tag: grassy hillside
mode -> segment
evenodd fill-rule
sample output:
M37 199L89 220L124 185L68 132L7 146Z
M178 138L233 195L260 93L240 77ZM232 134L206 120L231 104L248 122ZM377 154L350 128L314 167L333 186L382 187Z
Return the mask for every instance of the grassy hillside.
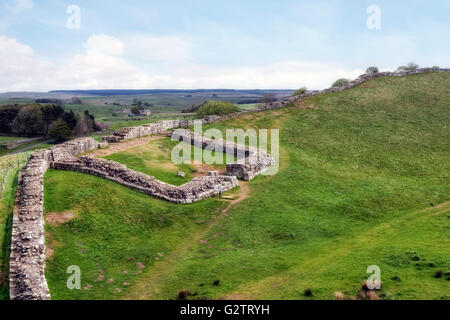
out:
M268 177L260 176L236 192L243 201L232 203L212 198L192 205L175 205L149 197L100 178L71 172L49 171L45 179L45 215L75 218L62 224L46 225L49 253L47 276L53 297L57 299L107 298L174 299L182 288L189 290L191 299L205 298L332 299L338 290L348 297L354 296L367 276L366 270L369 265L380 266L383 286L379 296L384 299L450 299L450 278L447 272L450 268L450 229L449 225L450 165L450 74L424 74L398 78L379 78L346 92L312 97L292 107L246 115L229 121L208 126L219 128L280 128L281 167L277 175ZM82 291L66 289L66 267L79 264L82 271ZM312 298L305 295L305 289L312 289ZM440 278L434 277L439 269L445 274Z

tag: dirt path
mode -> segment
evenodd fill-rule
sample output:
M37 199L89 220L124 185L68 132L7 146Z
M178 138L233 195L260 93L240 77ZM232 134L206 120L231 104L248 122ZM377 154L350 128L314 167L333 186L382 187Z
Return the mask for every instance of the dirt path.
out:
M449 212L450 210L450 201L449 201L433 207L428 208L425 210L423 211L428 212L432 212L431 214L432 216L436 216L446 212Z
M150 136L144 137L134 139L119 143L115 143L109 144L108 148L95 150L91 152L87 153L87 155L91 155L95 157L104 157L113 154L128 150L135 147L147 144L151 141L159 140L165 137L160 135L154 135Z
M233 200L222 210L221 214L201 231L191 235L182 242L179 247L172 251L163 259L157 262L146 272L126 295L123 299L132 300L149 300L160 294L159 287L162 281L173 273L179 261L188 253L190 248L196 246L202 238L203 238L209 233L211 229L219 224L224 217L228 216L227 212L234 206L240 202L246 199L250 196L250 189L248 183L240 181L239 184L240 187L238 192L236 193L237 199Z

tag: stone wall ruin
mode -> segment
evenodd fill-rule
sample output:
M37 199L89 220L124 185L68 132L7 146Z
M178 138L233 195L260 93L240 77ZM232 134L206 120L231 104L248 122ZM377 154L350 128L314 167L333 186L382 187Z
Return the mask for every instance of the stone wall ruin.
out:
M236 179L251 180L254 176L263 172L273 165L273 158L265 152L249 148L242 150L240 146L230 145L226 142L209 141L202 137L193 135L192 133L179 131L178 138L190 138L192 144L204 146L217 144L226 152L231 149L233 153L243 151L245 156L240 158L235 164L227 165L227 176L218 176L212 173L207 177L197 178L187 184L178 187L169 185L141 173L128 169L124 166L114 162L86 157L75 158L78 154L82 154L108 144L153 134L162 133L170 129L181 127L186 128L194 124L193 120L168 120L132 128L122 129L107 137L103 137L100 143L91 138L81 138L44 150L36 151L31 155L28 163L19 174L16 204L13 217L10 264L10 298L14 300L49 300L50 295L45 276L45 246L43 208L44 194L43 185L44 175L49 167L65 170L72 170L96 175L157 197L178 203L190 203L216 195L219 185L225 192L238 184ZM419 70L395 72L383 72L362 76L343 87L314 91L268 104L258 109L238 112L223 116L210 116L200 120L205 123L225 120L241 114L283 107L305 97L333 92L339 92L353 88L367 81L384 76L402 76L430 72L450 72L450 69L432 68L423 68Z

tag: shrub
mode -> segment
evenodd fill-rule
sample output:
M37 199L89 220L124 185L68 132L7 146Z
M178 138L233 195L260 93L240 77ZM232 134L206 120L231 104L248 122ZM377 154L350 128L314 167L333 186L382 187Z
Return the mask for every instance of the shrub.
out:
M349 79L342 78L337 80L333 83L332 87L342 87L347 85L351 82L350 81Z
M57 142L61 142L69 140L72 136L72 132L68 126L62 119L59 119L53 123L49 131L49 137L53 139Z
M131 113L135 115L139 115L142 109L140 106L135 106L131 108Z
M292 93L293 98L294 96L298 96L306 93L307 92L307 88L306 87L302 87L302 88L295 90L293 94Z
M372 66L368 68L367 67L366 74L374 74L379 72L379 69L377 67L373 66Z
M442 278L443 274L443 271L441 270L437 270L435 274L435 278Z
M410 63L406 66L402 66L398 67L397 71L416 71L419 67L419 65L418 65L413 62Z
M304 295L307 297L312 297L313 293L312 294L312 289L309 288L304 291Z
M181 300L185 300L187 299L189 295L189 291L185 289L181 290L178 294L178 299Z
M271 103L276 101L276 96L274 94L270 93L267 93L263 95L260 100L260 103L267 104Z
M239 110L236 106L228 102L218 101L207 101L207 102L200 106L196 113L198 117L202 118L209 115L224 115L236 112Z

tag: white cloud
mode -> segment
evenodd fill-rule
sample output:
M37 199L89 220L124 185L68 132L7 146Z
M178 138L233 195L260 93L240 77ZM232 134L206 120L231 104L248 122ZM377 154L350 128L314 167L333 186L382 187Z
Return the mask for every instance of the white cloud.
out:
M304 62L300 61L284 61L251 66L231 67L212 66L193 62L188 41L173 37L159 38L148 37L144 38L131 38L124 41L111 36L94 34L84 44L85 52L76 55L63 65L59 66L36 57L31 47L22 44L13 39L0 36L0 61L6 61L0 65L0 92L11 91L45 91L61 89L119 89L174 88L181 89L204 88L267 89L297 88L303 86L313 89L328 87L335 79L343 77L354 78L363 72L358 69L349 70L332 63ZM142 61L146 59L148 63L138 67L131 62Z
M107 35L99 34L93 34L84 45L84 47L89 55L93 55L98 54L103 55L122 56L124 49L124 44L118 39Z
M190 42L180 37L174 36L167 36L159 37L144 35L139 35L137 36L133 36L125 40L126 42L126 52L128 56L144 58L149 61L162 63L185 62L192 59Z
M7 10L12 12L17 13L24 10L32 9L33 7L33 0L14 0L12 4L11 2L6 4L6 8Z
M159 78L158 85L162 88L225 88L248 89L282 89L291 88L293 89L305 86L312 89L329 87L333 81L342 77L355 78L363 73L361 69L348 70L330 63L305 62L295 61L285 61L262 66L242 67L234 67L228 68L197 65L193 65L180 69L170 76Z
M149 83L149 77L143 72L123 59L123 43L115 38L103 35L92 35L84 45L86 53L76 55L67 63L61 66L57 66L36 57L31 47L21 44L14 39L0 37L0 74L0 92L11 91L46 91L60 89L105 89L126 87L135 88L145 87Z

